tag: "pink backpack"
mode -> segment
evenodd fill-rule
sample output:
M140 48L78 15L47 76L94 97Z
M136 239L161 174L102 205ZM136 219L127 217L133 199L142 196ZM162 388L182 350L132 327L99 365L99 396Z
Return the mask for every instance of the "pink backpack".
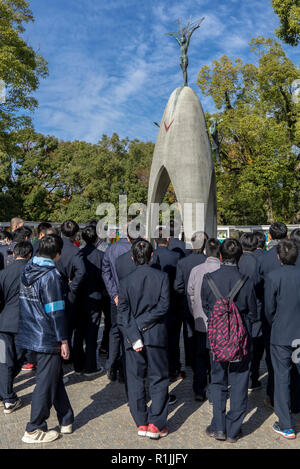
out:
M247 354L247 348L248 334L242 318L234 301L235 297L247 280L247 277L242 277L236 284L226 298L222 296L211 276L207 274L208 283L217 300L209 319L208 324L208 337L211 351L214 356L214 360L218 362L237 362L242 360Z

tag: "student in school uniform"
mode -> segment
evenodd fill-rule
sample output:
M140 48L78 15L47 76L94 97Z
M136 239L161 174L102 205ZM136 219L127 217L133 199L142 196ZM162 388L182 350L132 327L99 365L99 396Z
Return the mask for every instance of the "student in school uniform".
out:
M126 374L128 390L128 396L130 411L138 428L138 435L156 439L167 436L168 393L168 365L166 316L169 308L169 287L168 276L164 273L150 267L149 265L153 251L151 244L145 240L137 240L132 247L132 255L137 268L130 274L124 277L120 283L118 311L118 324L122 332L126 356ZM146 400L145 379L146 373L149 380L149 392L152 403L148 409Z
M270 241L268 245L268 251L259 260L259 271L261 278L262 286L264 289L264 282L268 273L281 267L281 264L277 255L277 245L279 241L287 238L287 232L288 234L287 226L281 222L274 222L269 229L269 235ZM270 341L271 329L269 324L265 317L263 307L262 312L262 327L265 349L265 357L268 373L267 386L266 391L267 397L264 402L269 407L273 408L274 404L274 375L270 351Z
M54 234L45 237L40 241L39 250L39 257L35 257L27 264L21 277L20 294L20 306L19 329L15 342L19 349L36 351L37 368L36 375L36 385L32 395L30 420L27 424L22 441L31 444L44 443L56 440L60 436L56 430L47 431L47 420L50 415L51 406L55 407L60 427L60 433L65 434L72 433L72 427L74 416L63 382L62 358L67 359L69 355L68 338L68 323L65 312L65 305L62 280L60 275L56 268L55 263L59 258L62 248L62 239Z
M300 228L296 229L291 232L290 239L294 242L298 249L298 255L297 257L296 264L299 268L300 266Z
M190 273L194 267L206 262L206 256L203 252L205 247L205 244L208 238L207 234L199 230L198 232L194 233L191 239L193 249L190 255L183 257L178 262L176 270L176 277L174 283L174 290L179 294L181 306L183 313L183 332L185 355L185 362L186 366L191 366L193 358L193 342L194 322L187 301L187 290Z
M85 246L81 250L81 254L85 267L86 275L79 288L78 297L78 306L76 314L73 351L74 369L76 374L84 374L84 376L92 376L102 371L102 368L97 368L97 340L101 317L103 292L105 288L102 278L102 265L104 253L96 248L98 240L96 229L94 226L87 226L82 232L82 238L85 242ZM85 351L83 346L85 341Z
M242 423L247 411L248 387L251 359L251 333L252 323L257 320L256 299L253 280L244 278L244 282L233 301L237 307L247 330L248 346L247 355L239 362L219 362L214 360L214 357L210 351L211 367L211 380L210 389L213 408L213 418L211 424L206 430L207 435L218 440L226 440L234 444L240 437ZM242 247L238 240L229 238L223 242L220 249L222 261L221 268L212 273L204 276L201 293L203 310L209 319L217 299L208 283L207 275L210 275L223 298L227 297L231 291L243 277L239 271L237 265L242 254ZM226 403L229 383L230 409L226 415ZM211 346L208 340L208 349Z
M180 353L180 336L183 316L178 294L174 291L174 284L177 264L180 258L180 253L168 249L169 243L169 238L164 238L162 229L159 229L158 236L155 240L157 248L154 251L151 266L156 269L160 270L168 274L170 289L170 306L167 318L168 337L169 371L170 379L174 381L181 377L184 378L186 374L181 370Z
M240 242L242 246L243 252L238 264L238 268L241 274L247 276L253 280L257 301L257 314L260 320L252 324L252 330L251 334L252 338L252 355L249 386L249 391L253 391L261 388L261 383L259 380L259 373L260 363L263 357L264 351L264 341L262 333L261 311L262 309L262 299L263 291L261 279L259 273L259 264L258 259L255 255L257 248L257 239L254 233L243 233L240 239Z
M34 256L38 255L39 243L40 239L46 235L51 233L47 233L48 230L52 228L52 227L51 223L45 222L43 222L39 224L37 229L38 235L38 239L34 245L33 248L33 254Z
M0 272L0 357L0 399L4 407L4 413L9 414L13 412L21 406L21 401L17 396L13 389L13 379L19 373L21 366L20 359L23 355L19 356L15 346L15 337L18 331L20 310L19 303L20 279L26 265L31 258L33 250L31 243L26 242L17 243L14 248L14 253L15 261L4 270Z
M220 248L221 244L216 238L209 238L205 245L205 250L207 257L205 262L193 268L189 277L187 292L190 310L194 319L195 327L193 338L194 342L193 379L193 388L195 400L202 402L206 400L206 391L208 382L208 378L210 374L210 363L209 350L207 347L207 317L203 310L201 298L201 290L204 275L209 272L213 272L219 269L221 265L220 258Z
M298 249L293 241L283 240L278 243L277 248L278 256L281 263L282 267L269 273L265 279L265 313L271 327L271 335L270 339L271 355L274 372L274 411L278 418L278 422L274 423L273 430L288 439L294 439L296 435L291 413L291 371L293 363L295 364L299 375L300 373L300 359L297 349L299 347L300 329L300 268L296 266L296 262L298 254Z

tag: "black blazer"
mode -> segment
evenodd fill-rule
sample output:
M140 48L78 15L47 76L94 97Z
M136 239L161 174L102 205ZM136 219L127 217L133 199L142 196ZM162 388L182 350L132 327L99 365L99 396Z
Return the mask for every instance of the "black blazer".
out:
M130 250L120 256L116 259L115 265L117 274L119 281L131 273L135 270L137 266L136 265L132 259L132 255L131 248Z
M118 324L123 336L125 348L127 349L131 348L133 343L141 339L146 346L167 347L167 338L166 317L169 307L169 285L168 276L164 273L157 270L153 269L148 265L139 266L130 274L122 279L120 283L119 300L117 320Z
M265 279L265 315L271 326L271 343L277 345L284 345L291 346L294 339L300 339L300 268L292 265L286 265L269 273Z
M174 283L174 290L178 293L183 295L187 293L187 289L189 277L191 272L193 268L205 262L206 261L206 257L203 253L197 254L193 252L189 255L179 260L177 266L176 273L176 277Z
M279 268L281 265L277 255L277 246L274 246L261 257L259 261L259 270L262 277L265 278L268 273Z
M180 240L177 238L171 237L169 243L168 249L174 252L175 252L179 253L180 257L181 258L182 258L189 255L193 251L186 249L186 245L184 241Z
M80 252L85 268L86 273L78 289L78 296L82 304L82 307L87 311L98 311L101 306L101 301L105 293L105 286L102 277L102 264L104 253L92 245L86 245Z
M77 293L79 287L84 278L86 272L80 249L74 245L70 239L62 236L63 243L63 247L60 259L56 262L56 267L60 274L61 274L64 285L65 290L68 294L69 301L73 302Z
M16 260L5 269L0 272L0 328L0 332L16 333L18 332L18 328L20 309L19 303L20 281L21 276L27 263L25 260Z
M258 320L256 296L252 279L249 277L237 295L234 301L239 311L244 318L247 329L250 336L252 335L252 324ZM226 265L222 264L220 269L210 274L219 290L222 295L226 297L237 282L242 276L237 267L233 265ZM202 290L201 288L202 306L207 317L209 318L214 306L216 302L216 299L207 281L207 274L203 277Z

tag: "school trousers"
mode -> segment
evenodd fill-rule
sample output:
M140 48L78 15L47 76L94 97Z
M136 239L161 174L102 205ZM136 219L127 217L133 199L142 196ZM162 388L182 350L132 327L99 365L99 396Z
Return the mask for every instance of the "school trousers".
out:
M16 402L17 396L13 389L13 381L16 376L20 372L25 351L19 349L15 345L15 334L11 333L0 332L0 396L3 402L12 403Z
M106 370L111 370L109 369L115 370L119 369L122 373L123 369L122 358L122 344L121 333L118 326L117 321L117 307L115 304L111 304L111 327L109 337L109 351L105 366Z
M63 380L62 359L60 354L36 353L37 366L36 373L36 385L32 395L30 422L27 423L26 430L28 433L40 429L47 432L47 419L49 418L51 407L54 406L57 414L58 421L60 426L66 426L74 423L74 416L72 408L64 386Z
M274 372L274 411L278 418L279 426L283 429L288 429L293 428L293 425L291 411L292 409L291 394L293 383L291 379L291 374L293 363L293 352L296 350L290 346L276 345L271 344L271 355ZM300 374L300 363L295 364L299 376ZM298 395L298 402L300 399L300 395Z
M207 387L209 377L210 373L210 360L209 351L207 348L207 333L203 332L195 331L193 336L194 342L194 353L192 362L193 374L193 390L196 395L203 395Z
M149 346L144 346L143 352L137 352L132 349L126 350L125 354L126 376L128 391L128 398L130 411L135 422L138 427L150 424L155 425L160 431L164 429L167 423L168 407L168 399L169 401L168 390L169 381L168 372L168 357L167 350L164 348ZM149 382L149 392L152 402L150 408L147 407L145 383L146 376L148 376Z
M101 306L98 311L82 311L81 316L77 320L74 332L73 349L73 359L75 372L79 372L84 371L89 372L93 372L97 370L97 344L98 332L100 324L101 314ZM84 342L86 346L84 351Z
M223 431L229 438L233 438L237 437L241 429L242 423L247 413L248 385L251 363L250 356L250 351L242 361L233 363L225 362L219 362L215 361L210 351L211 369L211 376L210 393L213 406L213 418L211 424L212 429L216 431ZM230 410L226 415L226 405L228 388L230 384Z

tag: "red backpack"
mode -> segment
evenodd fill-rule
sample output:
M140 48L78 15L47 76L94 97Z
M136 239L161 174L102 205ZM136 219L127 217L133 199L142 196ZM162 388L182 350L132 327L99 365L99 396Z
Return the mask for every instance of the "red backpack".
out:
M222 296L217 287L210 274L207 274L208 283L217 300L209 319L208 324L208 337L211 351L214 356L214 360L218 362L237 362L242 360L247 354L247 348L248 334L242 318L236 305L233 300L247 280L247 277L242 277L235 285L229 294L226 298Z

